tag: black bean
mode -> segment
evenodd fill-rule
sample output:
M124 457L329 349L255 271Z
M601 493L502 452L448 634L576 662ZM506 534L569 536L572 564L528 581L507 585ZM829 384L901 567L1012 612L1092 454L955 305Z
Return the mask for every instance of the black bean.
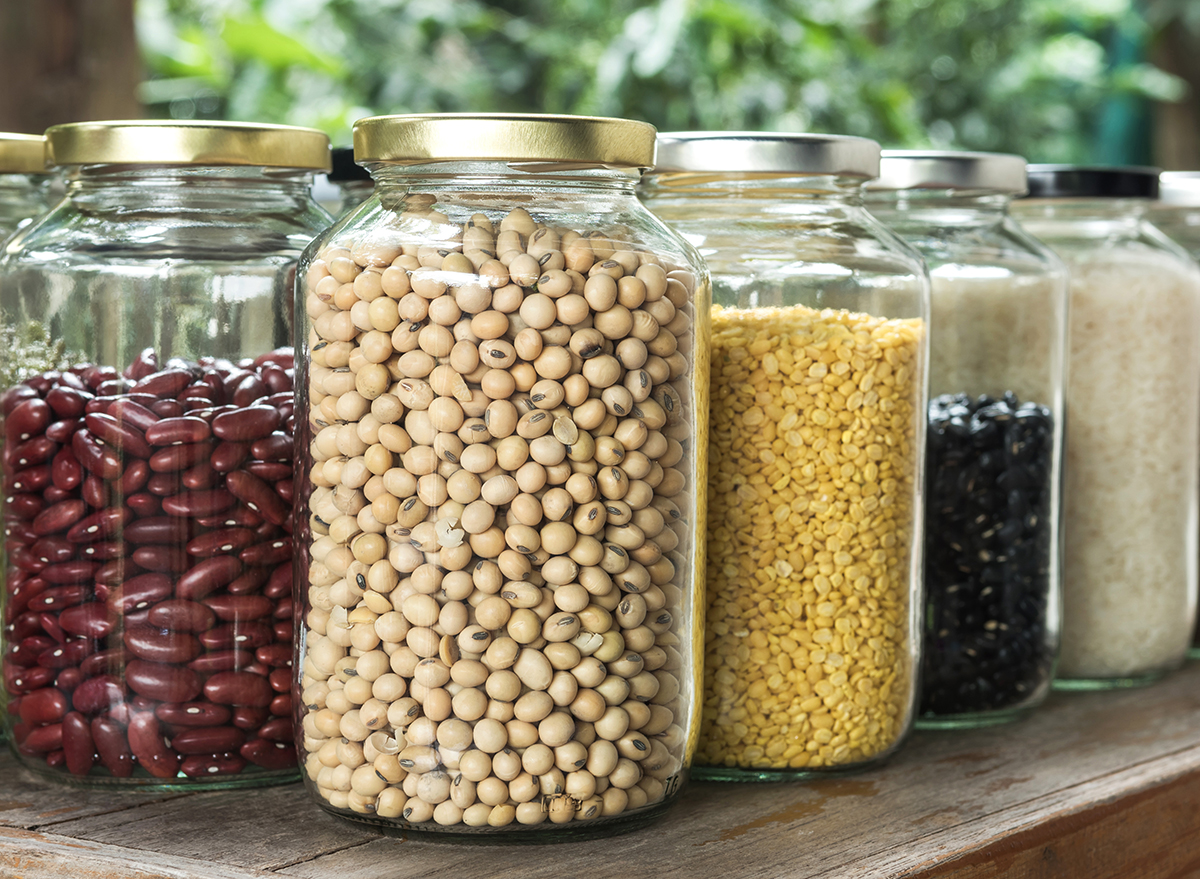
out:
M926 518L925 575L926 600L920 713L924 715L967 715L1016 708L1049 683L1055 644L1046 635L1053 536L1049 530L1054 422L1047 407L1019 400L1010 392L999 399L987 396L945 395L931 401L928 441L928 504Z

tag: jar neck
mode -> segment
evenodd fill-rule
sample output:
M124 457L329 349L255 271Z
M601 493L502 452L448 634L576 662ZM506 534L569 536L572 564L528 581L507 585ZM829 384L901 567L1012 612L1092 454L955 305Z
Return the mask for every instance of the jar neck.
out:
M92 165L72 167L66 177L66 197L70 201L83 210L133 210L178 209L192 206L209 210L214 208L251 213L259 213L309 199L312 171L300 169L282 169L242 166L185 166Z
M47 210L50 196L50 177L46 175L0 174L0 226L8 226L3 221L11 218L21 220L30 218Z
M419 165L398 165L387 163L374 163L367 166L375 182L375 193L384 199L397 197L410 190L425 192L492 192L503 190L506 196L516 198L528 197L542 199L550 192L560 195L577 193L581 196L603 194L613 197L635 198L640 173L635 169L627 170L595 168L567 168L533 164L514 167L505 162L439 162Z
M1004 223L1013 196L992 191L931 190L914 189L893 191L868 191L866 197L867 208L878 216L901 222L936 225L989 226Z
M1019 199L1013 205L1013 212L1024 221L1101 224L1110 225L1115 229L1125 227L1132 231L1137 228L1151 202L1145 199Z
M665 198L710 199L728 201L787 203L807 202L834 207L860 207L863 203L863 179L825 175L800 175L754 174L720 175L704 173L666 173L647 176L641 188L648 199Z

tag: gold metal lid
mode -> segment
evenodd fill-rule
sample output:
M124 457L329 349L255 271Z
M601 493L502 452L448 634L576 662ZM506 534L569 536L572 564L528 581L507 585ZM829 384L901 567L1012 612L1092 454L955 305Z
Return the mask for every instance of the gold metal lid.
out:
M53 126L46 131L48 161L58 165L97 164L152 164L206 166L256 166L327 171L330 167L329 137L319 130L289 126L234 122L135 120L73 123Z
M0 133L0 174L50 174L46 161L46 141L44 136L12 133Z
M655 154L655 128L648 123L616 118L532 114L426 114L367 117L354 123L354 160L359 163L424 164L438 162L501 161L521 170L538 171L566 170L602 167L614 169L646 169L653 166Z

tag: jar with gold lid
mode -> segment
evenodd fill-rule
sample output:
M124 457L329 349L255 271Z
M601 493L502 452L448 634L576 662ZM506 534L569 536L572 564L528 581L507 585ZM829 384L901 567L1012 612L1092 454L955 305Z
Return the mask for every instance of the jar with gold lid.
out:
M50 208L52 175L45 162L45 138L40 136L0 132L0 243L5 240Z
M52 127L47 133L47 155L66 172L66 198L9 246L0 262L0 322L20 340L0 353L6 576L4 592L6 721L21 762L43 775L75 782L149 787L246 786L295 778L291 704L292 290L298 254L330 220L310 199L311 175L328 167L328 139L315 130L235 123L97 122Z
M529 840L609 834L648 823L678 798L691 762L699 694L698 592L704 532L695 528L704 497L708 277L693 248L652 217L636 200L635 184L654 158L654 128L641 122L570 116L449 115L374 117L355 125L355 157L376 178L375 194L314 243L302 261L296 313L308 316L298 338L300 465L308 477L300 498L301 725L298 736L305 783L323 809L393 831Z

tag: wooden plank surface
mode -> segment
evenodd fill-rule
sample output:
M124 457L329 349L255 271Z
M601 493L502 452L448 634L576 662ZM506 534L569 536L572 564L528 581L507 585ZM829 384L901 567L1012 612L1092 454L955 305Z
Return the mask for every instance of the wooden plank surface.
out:
M968 731L917 733L888 765L856 774L799 783L759 784L693 784L673 810L653 827L615 838L539 846L434 843L423 837L393 838L322 813L299 785L243 791L149 795L56 787L26 773L7 755L0 757L0 877L230 879L301 877L316 879L484 879L509 874L526 879L558 879L571 872L593 879L646 876L694 879L881 877L980 879L987 877L1176 877L1200 874L1200 664L1194 664L1156 686L1139 690L1054 695L1044 708L1019 724Z

